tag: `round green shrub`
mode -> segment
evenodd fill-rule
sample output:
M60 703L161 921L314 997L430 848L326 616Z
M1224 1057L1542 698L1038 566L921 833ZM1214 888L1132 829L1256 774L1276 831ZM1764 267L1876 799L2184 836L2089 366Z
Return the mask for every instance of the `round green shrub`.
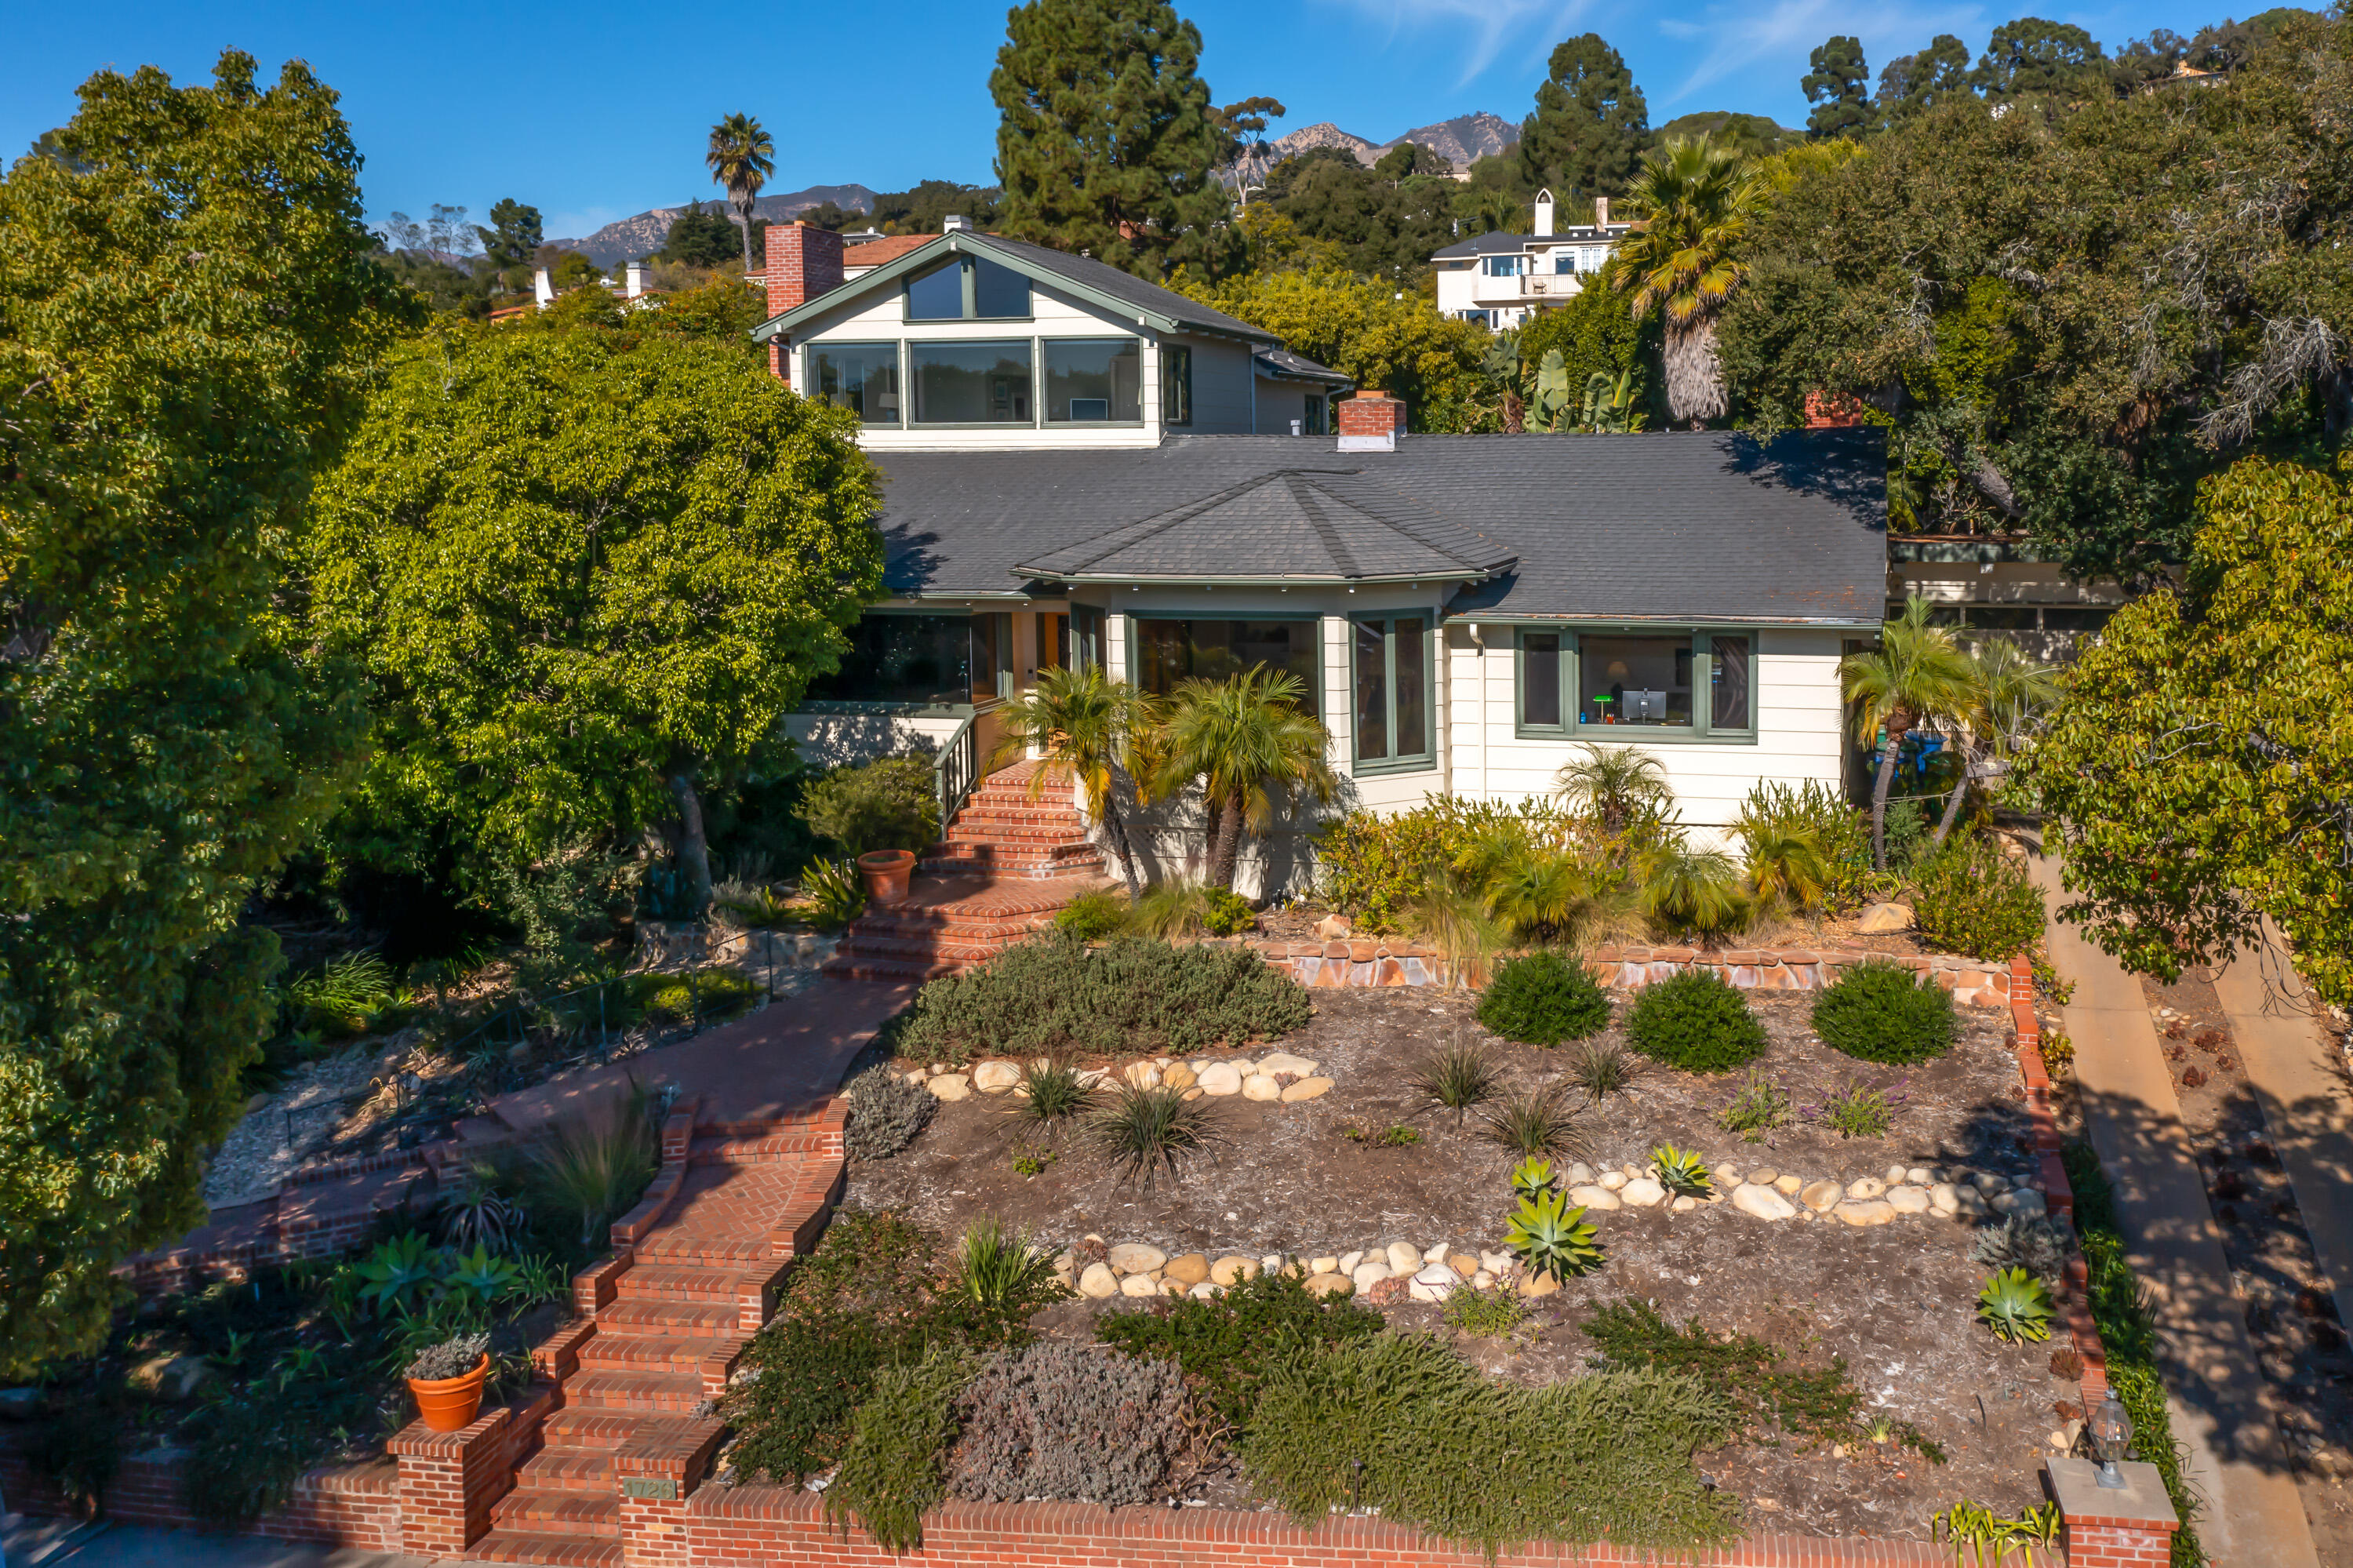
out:
M1612 1009L1607 996L1582 963L1548 950L1503 961L1481 1000L1476 1015L1483 1026L1507 1040L1546 1046L1588 1037L1609 1025Z
M1914 872L1917 924L1923 942L1931 949L1989 961L2004 961L2034 947L2044 932L2044 903L2022 863L2007 857L1991 842L1981 840L1951 842L1926 857Z
M1764 1053L1767 1038L1739 991L1707 969L1692 969L1642 989L1628 1016L1627 1033L1637 1051L1669 1066L1694 1073L1721 1073L1741 1065Z
M1811 1016L1814 1032L1831 1047L1861 1060L1896 1065L1915 1065L1945 1054L1953 1045L1958 1028L1952 996L1928 978L1889 960L1873 959L1850 969L1817 999Z

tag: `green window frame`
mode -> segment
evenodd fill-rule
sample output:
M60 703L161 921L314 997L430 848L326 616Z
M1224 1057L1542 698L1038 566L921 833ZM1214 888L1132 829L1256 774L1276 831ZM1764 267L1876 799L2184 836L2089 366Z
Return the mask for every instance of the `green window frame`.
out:
M1519 627L1514 641L1514 735L1523 739L1609 739L1645 744L1756 744L1758 737L1757 635L1753 629L1716 627ZM1687 725L1605 723L1580 713L1581 661L1587 638L1667 638L1683 640L1691 660L1691 719Z
M1380 616L1357 616L1349 618L1351 739L1354 771L1360 775L1422 770L1436 767L1438 731L1436 670L1437 615L1427 610Z
M1034 284L1027 276L989 259L965 255L907 278L902 282L902 319L911 323L962 320L1018 322L1034 320ZM958 310L954 315L935 309L919 309L916 302L919 291L931 299L950 291L932 285L932 281L954 271ZM1006 309L1018 293L1019 310Z
M1159 350L1162 391L1161 418L1165 426L1190 426L1193 421L1192 395L1192 360L1190 345L1163 343Z

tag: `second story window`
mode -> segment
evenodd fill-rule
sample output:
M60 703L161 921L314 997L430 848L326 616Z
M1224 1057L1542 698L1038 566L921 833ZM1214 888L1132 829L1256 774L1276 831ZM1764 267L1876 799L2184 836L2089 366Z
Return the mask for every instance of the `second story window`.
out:
M979 319L1028 319L1031 313L1030 284L1028 277L985 258L965 257L950 260L909 280L905 286L906 320L918 321Z
M1488 276L1500 278L1521 276L1525 270L1526 258L1520 254L1489 256L1482 259L1482 270Z

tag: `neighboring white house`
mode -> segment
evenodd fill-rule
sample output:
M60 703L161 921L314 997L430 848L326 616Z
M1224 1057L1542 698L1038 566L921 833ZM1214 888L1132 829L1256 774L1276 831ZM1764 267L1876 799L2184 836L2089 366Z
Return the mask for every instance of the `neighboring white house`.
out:
M953 798L991 753L997 710L1047 666L1094 665L1152 692L1262 663L1298 673L1328 731L1344 806L1408 809L1435 792L1511 802L1551 790L1557 769L1588 745L1644 747L1662 763L1687 825L1719 832L1759 780L1844 782L1839 658L1879 629L1887 586L1883 437L1872 429L1805 430L1766 445L1730 431L1597 436L1411 436L1399 401L1366 391L1336 405L1335 435L1296 434L1269 406L1337 380L1249 326L1097 263L985 236L949 234L791 304L757 330L797 387L864 414L863 440L881 457L887 599L851 630L851 652L787 724L811 760L825 766L915 747L937 753ZM1302 823L1254 841L1244 891L1300 885L1307 864ZM1180 814L1154 834L1156 870L1182 869L1207 850L1198 822ZM1171 418L1170 360L1188 355L1190 429ZM932 420L944 398L978 419Z
M1604 263L1613 245L1631 228L1630 222L1610 220L1609 197L1596 198L1596 223L1556 231L1554 198L1545 190L1534 203L1535 234L1490 233L1445 247L1433 254L1437 309L1447 317L1478 322L1494 331L1524 325L1534 316L1567 302Z

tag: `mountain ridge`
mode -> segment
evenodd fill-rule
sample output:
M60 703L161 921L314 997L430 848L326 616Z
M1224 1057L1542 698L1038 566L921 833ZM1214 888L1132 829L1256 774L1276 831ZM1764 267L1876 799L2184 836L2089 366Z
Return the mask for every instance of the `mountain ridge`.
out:
M672 207L659 207L607 224L586 237L552 238L549 243L558 248L579 252L600 267L607 268L625 260L645 257L660 249L674 221L686 210L687 203ZM847 210L871 211L875 192L860 183L814 185L796 192L758 197L753 206L755 217L773 222L785 221L829 201ZM714 201L722 212L732 212L723 197L704 198L707 206Z
M1276 161L1321 147L1337 147L1349 153L1368 166L1391 149L1409 141L1447 158L1460 174L1480 157L1499 154L1517 143L1519 126L1491 112L1479 111L1407 131L1380 143L1346 131L1331 122L1318 122L1292 132L1268 144Z

